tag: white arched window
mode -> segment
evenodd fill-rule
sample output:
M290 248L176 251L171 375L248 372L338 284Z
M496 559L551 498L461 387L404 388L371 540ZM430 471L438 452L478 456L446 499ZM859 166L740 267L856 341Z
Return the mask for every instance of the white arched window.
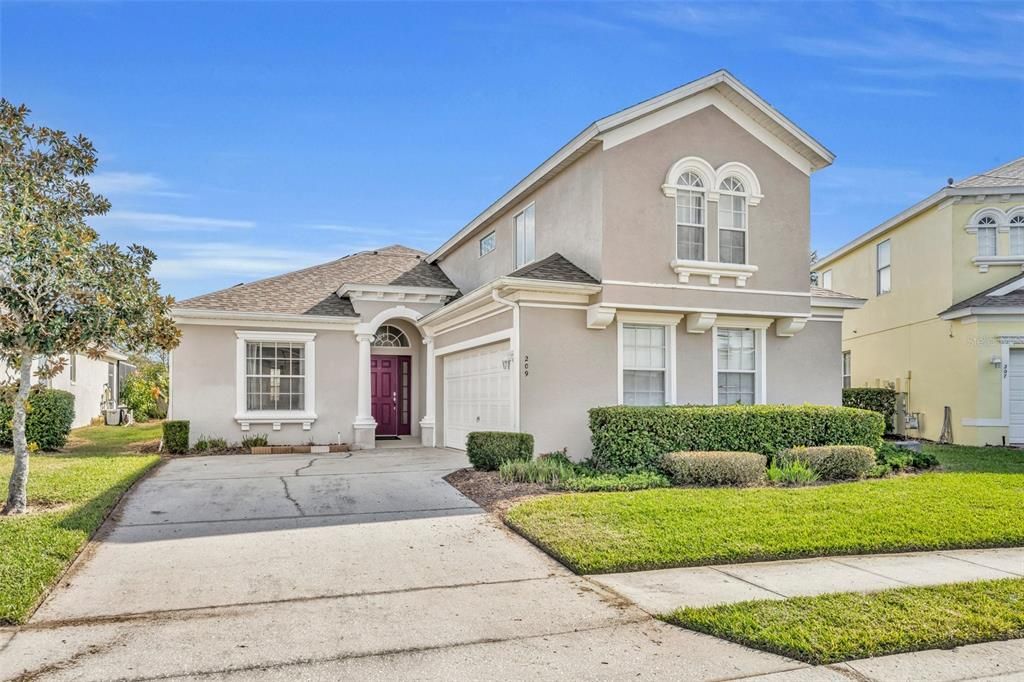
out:
M1024 212L1011 217L1009 221L1010 249L1010 254L1014 256L1024 256Z
M395 348L405 348L410 346L407 336L402 330L395 326L391 325L382 325L378 330L371 345L376 347Z
M677 248L676 257L681 260L706 261L706 210L707 200L705 183L702 177L693 171L684 171L676 181L676 240Z
M742 181L733 175L724 179L719 188L718 226L719 230L719 261L725 263L746 264L747 236L747 190Z
M977 238L978 248L977 252L979 256L995 256L997 252L997 233L998 225L996 219L990 215L982 215L977 221L975 227Z

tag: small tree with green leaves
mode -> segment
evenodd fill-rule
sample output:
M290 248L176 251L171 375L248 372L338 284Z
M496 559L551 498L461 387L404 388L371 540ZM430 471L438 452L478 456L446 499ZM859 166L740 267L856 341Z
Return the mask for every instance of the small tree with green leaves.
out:
M170 349L177 345L179 333L168 313L173 299L161 295L158 282L149 275L156 254L140 245L129 245L125 250L112 243L101 243L98 234L86 224L87 217L105 214L111 205L105 198L92 192L85 178L94 171L98 159L92 143L82 135L72 138L60 131L28 123L29 110L0 98L0 362L17 369L18 387L13 403L14 464L3 514L24 513L27 509L27 485L29 470L29 445L26 439L26 409L35 358L40 360L37 376L43 378L61 372L70 352L96 357L112 346L133 350Z

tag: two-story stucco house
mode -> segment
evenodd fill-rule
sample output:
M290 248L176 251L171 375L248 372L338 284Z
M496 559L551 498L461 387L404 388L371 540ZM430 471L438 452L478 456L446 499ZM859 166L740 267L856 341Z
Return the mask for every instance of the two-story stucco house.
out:
M172 357L172 416L192 421L191 432L237 440L248 431L268 432L272 442L347 442L370 449L378 438L408 437L424 444L463 448L467 432L478 430L517 430L534 434L539 452L567 447L575 459L589 455L588 407L613 404L840 403L840 330L843 311L863 301L809 286L809 177L834 159L828 150L724 70L592 123L430 255L395 245L184 301L174 311L184 337Z
M1024 274L1024 158L948 185L815 263L820 283L868 300L862 309L849 312L843 322L844 375L849 386L891 385L907 396L907 413L917 416L917 428L906 429L912 435L939 440L945 425L953 442L976 445L1009 443L1024 444Z

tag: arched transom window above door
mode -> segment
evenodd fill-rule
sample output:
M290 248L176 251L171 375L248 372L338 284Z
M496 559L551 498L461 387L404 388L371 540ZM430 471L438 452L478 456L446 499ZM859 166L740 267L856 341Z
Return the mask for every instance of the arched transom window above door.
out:
M410 345L407 335L398 327L391 325L383 325L377 330L372 343L373 347L394 348L408 348Z

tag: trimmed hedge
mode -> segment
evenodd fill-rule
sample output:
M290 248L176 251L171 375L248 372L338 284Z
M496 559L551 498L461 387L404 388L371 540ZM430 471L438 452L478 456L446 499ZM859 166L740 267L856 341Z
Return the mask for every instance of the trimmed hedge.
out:
M767 456L750 452L710 452L688 451L668 453L662 457L662 466L676 485L713 486L747 486L763 483L766 474Z
M665 453L683 451L747 451L772 456L784 449L801 446L852 444L875 448L880 444L885 420L877 413L853 408L811 405L797 406L781 405L725 406L606 407L594 408L589 411L594 466L603 471L623 471L657 469Z
M776 463L782 468L797 461L806 466L817 474L821 480L832 481L860 479L865 476L876 463L876 454L874 449L864 446L838 445L836 446L799 447L782 451L776 458Z
M65 445L74 419L74 396L69 392L37 386L30 389L26 423L26 437L29 444L35 444L40 450L57 450ZM0 394L0 447L13 447L13 403L16 386L5 386Z
M497 471L503 462L515 460L529 460L533 457L534 437L530 434L511 432L472 432L468 434L466 450L468 458L475 469L485 471Z
M842 392L842 402L843 406L874 411L882 414L885 420L885 433L891 433L894 429L896 404L896 393L893 389L885 388L874 388L859 387L855 388L845 388Z
M189 450L189 437L190 423L186 420L164 421L162 428L164 445L167 451L172 454L186 454Z

